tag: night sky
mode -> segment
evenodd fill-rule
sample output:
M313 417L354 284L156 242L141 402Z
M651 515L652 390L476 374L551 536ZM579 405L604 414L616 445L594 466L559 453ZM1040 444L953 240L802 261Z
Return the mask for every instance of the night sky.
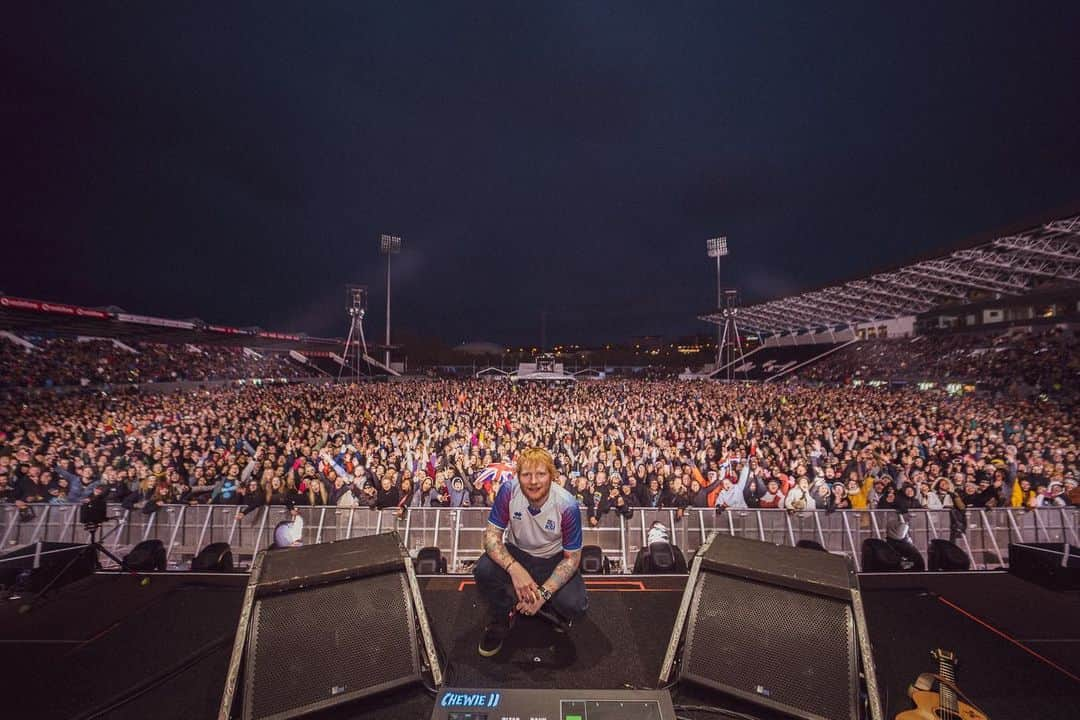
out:
M537 344L545 309L548 343L593 343L645 335L710 331L694 317L715 305L715 267L703 252L706 238L726 233L732 246L723 274L751 302L847 279L1025 220L1038 220L1080 198L1080 2L571 2L33 2L7 3L0 12L0 119L3 129L1 290L9 294L325 336L345 335L344 283L371 286L368 338L382 336L386 266L378 252L379 233L403 235L405 250L393 260L393 326L455 344L468 340Z

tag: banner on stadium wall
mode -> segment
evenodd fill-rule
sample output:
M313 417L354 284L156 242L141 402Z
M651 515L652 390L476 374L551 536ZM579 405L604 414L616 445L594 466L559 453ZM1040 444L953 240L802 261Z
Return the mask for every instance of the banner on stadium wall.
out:
M238 328L214 325L210 325L206 328L211 331L231 335L252 335L255 333Z
M132 323L156 326L190 330L194 329L194 323L185 321L130 314L126 313L118 313L115 318L122 322Z
M297 335L263 331L259 331L257 335L264 338L292 341L299 341L302 339Z
M60 303L52 303L14 297L0 297L0 307L38 312L58 314L76 317L84 317L98 319L108 319L113 316L109 313L104 311Z

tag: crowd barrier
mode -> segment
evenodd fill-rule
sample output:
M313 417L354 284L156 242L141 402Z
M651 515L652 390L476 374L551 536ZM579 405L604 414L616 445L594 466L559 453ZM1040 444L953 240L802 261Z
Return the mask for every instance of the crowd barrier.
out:
M608 513L593 527L583 514L584 544L598 545L618 570L629 572L652 524L658 520L670 529L672 541L689 555L714 531L793 547L800 540L814 540L830 551L850 556L859 569L861 543L868 538L884 538L889 510L812 511L687 509L681 518L674 509L635 509L631 519ZM109 521L100 529L99 542L120 556L143 540L162 540L171 567L184 567L206 544L228 541L238 562L245 565L260 550L272 545L275 526L288 517L282 506L263 507L238 519L236 505L166 505L152 513L109 505ZM453 572L465 569L482 553L482 535L489 515L487 508L412 508L399 517L395 510L330 507L298 507L304 520L303 543L320 543L397 530L412 553L427 545L441 548ZM967 509L967 531L957 541L977 570L1006 567L1009 542L1057 542L1078 545L1078 507L1026 509ZM0 537L5 551L39 541L87 543L89 536L79 521L79 505L47 504L33 506L33 518L21 519L15 505L0 506ZM931 539L950 539L949 511L912 510L909 515L912 540L925 557Z

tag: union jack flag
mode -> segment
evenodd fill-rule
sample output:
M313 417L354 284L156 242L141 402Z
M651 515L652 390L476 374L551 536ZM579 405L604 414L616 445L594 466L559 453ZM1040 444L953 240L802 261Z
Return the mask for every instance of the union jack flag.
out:
M479 472L476 477L474 484L479 487L483 487L485 491L489 492L496 482L497 479L500 484L510 480L515 476L514 466L501 462L490 464Z

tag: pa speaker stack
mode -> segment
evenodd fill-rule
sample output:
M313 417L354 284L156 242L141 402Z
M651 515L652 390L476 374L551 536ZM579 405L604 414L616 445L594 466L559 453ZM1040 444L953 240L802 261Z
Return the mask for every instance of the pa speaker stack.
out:
M754 540L716 534L696 554L659 678L662 687L678 678L804 720L858 720L860 713L860 666L865 679L870 719L883 718L856 574L845 557L813 549L784 547ZM681 670L676 671L681 648Z
M1064 543L1010 543L1008 548L1009 552L1009 571L1015 575L1053 590L1068 591L1080 591L1080 548Z
M71 583L93 573L95 568L95 555L86 545L40 541L31 545L0 555L0 586L25 592L38 593L52 584L54 588Z
M442 685L442 675L411 561L396 532L360 538L263 552L256 556L247 588L218 718L224 720L239 715L245 720L291 718L420 681L423 672L429 673L434 686ZM242 698L236 701L243 667Z

